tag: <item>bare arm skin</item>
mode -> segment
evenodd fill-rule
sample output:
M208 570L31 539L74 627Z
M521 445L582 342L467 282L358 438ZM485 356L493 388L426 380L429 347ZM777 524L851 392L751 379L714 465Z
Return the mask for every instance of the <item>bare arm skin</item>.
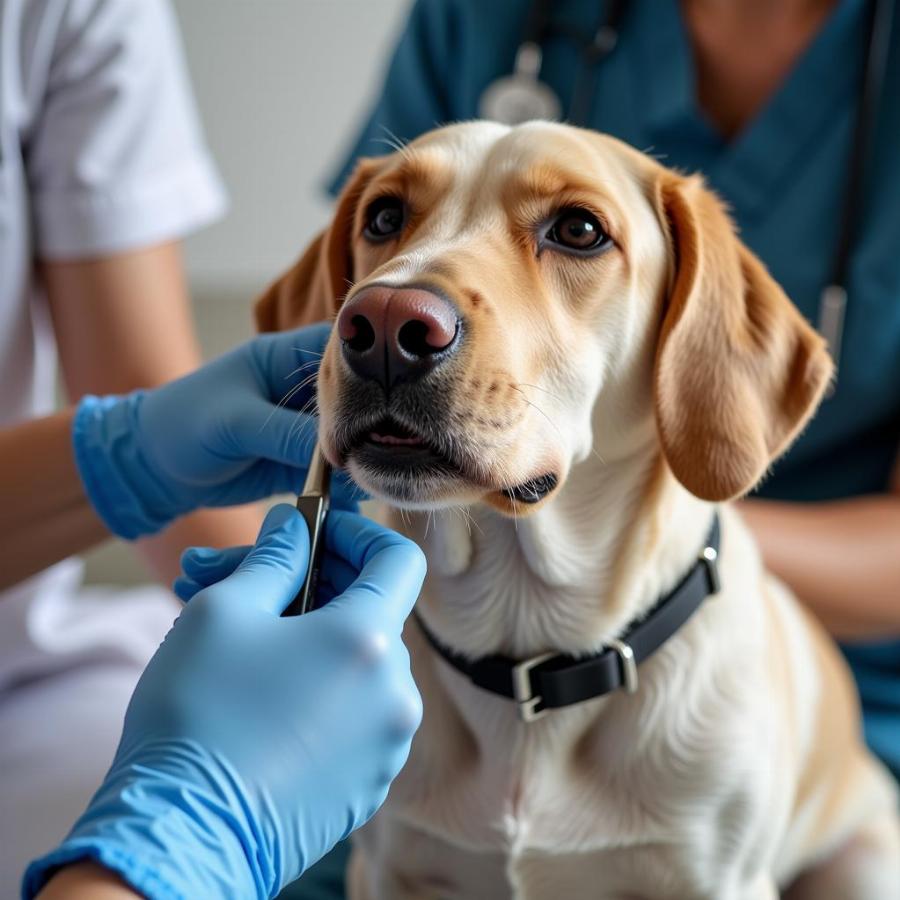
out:
M93 863L87 862L67 866L51 879L38 896L38 900L140 900L141 895L133 891L115 875L104 868Z
M742 512L759 543L767 566L787 583L803 602L809 606L836 637L846 640L877 640L900 636L900 471L898 467L890 493L819 504L794 504L757 500L741 503Z
M202 359L194 332L179 245L171 243L94 260L44 263L40 271L46 285L66 387L73 402L86 393L102 394L125 393L140 387L151 387L175 379L197 367ZM179 573L179 557L184 548L191 545L227 546L252 542L259 518L254 506L230 510L201 511L176 522L161 534L139 542L138 547L159 578L167 584Z
M3 563L0 567L0 589L6 588L72 554L83 551L109 537L105 527L93 510L84 492L74 461L70 435L73 410L69 409L50 417L34 420L0 431L0 493L4 497L0 509L0 529Z

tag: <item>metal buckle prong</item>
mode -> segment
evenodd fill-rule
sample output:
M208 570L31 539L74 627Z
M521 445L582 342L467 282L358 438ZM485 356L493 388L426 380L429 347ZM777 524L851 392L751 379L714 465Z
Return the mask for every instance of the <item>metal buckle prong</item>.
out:
M618 655L622 664L623 676L623 684L627 693L632 694L637 691L639 682L638 677L637 667L632 647L625 642L617 639L611 639L606 642L608 647L614 650Z
M699 559L706 566L712 590L711 594L718 594L721 588L721 582L718 567L718 554L716 549L711 546L706 546L700 554Z
M548 709L538 711L536 708L543 698L539 695L534 695L530 674L532 669L559 655L547 652L528 659L515 666L512 671L512 684L515 701L518 705L520 719L525 723L531 723L541 718L548 713Z

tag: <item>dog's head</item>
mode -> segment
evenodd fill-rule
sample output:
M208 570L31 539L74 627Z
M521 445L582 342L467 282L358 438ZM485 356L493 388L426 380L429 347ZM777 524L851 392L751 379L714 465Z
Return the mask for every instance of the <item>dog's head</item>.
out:
M282 329L336 315L336 325L321 364L318 387L322 449L333 464L346 467L365 490L396 505L420 508L485 500L501 511L521 513L544 502L564 483L573 465L595 452L606 461L620 459L655 439L677 480L702 499L721 500L747 492L808 419L830 376L831 365L823 343L739 239L722 205L697 177L680 176L612 138L557 124L531 123L514 128L470 122L433 131L388 158L361 161L339 199L333 223L257 304L258 325L264 330Z

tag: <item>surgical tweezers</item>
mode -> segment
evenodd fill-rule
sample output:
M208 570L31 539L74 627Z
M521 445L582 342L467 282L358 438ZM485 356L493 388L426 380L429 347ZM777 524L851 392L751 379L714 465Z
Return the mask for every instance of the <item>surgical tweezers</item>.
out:
M310 544L309 567L300 591L284 612L285 616L301 615L311 610L315 603L316 594L325 542L325 522L330 506L330 483L332 470L322 453L318 441L314 449L303 491L297 500L296 507L308 525Z

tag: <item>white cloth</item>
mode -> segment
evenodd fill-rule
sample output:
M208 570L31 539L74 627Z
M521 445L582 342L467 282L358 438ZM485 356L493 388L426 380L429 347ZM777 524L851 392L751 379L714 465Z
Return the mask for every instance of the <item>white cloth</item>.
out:
M182 236L217 217L224 208L224 194L202 138L189 89L173 12L167 0L0 0L0 428L54 409L56 351L45 300L33 277L34 261L85 258L133 249ZM80 563L70 559L0 595L0 900L16 897L19 873L29 858L58 840L93 791L113 753L124 708L137 677L172 621L176 607L169 592L154 587L112 596L80 588Z

